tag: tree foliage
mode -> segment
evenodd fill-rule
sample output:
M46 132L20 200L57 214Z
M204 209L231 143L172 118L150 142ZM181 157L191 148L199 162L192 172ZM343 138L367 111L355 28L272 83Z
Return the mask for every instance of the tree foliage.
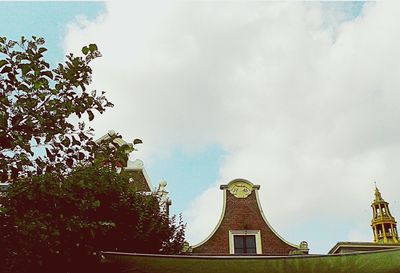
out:
M94 165L79 168L66 178L50 173L39 176L28 177L17 181L13 183L2 201L1 225L0 254L3 266L2 272L81 272L86 267L91 272L98 264L100 251L115 251L149 253L179 253L183 244L185 227L181 220L177 222L160 209L159 200L156 195L145 195L138 193L126 173L119 174L107 167Z
M74 116L81 118L85 113L91 121L94 117L94 111L104 112L107 107L113 106L106 98L103 91L99 95L95 90L88 92L87 88L91 81L92 70L89 65L91 61L101 55L96 45L92 44L82 49L84 56L67 55L65 63L60 64L54 69L44 60L43 55L47 50L44 46L44 39L33 37L30 41L22 37L20 41L8 40L4 37L0 37L0 181L7 181L11 175L12 180L22 175L30 175L56 171L61 174L83 160L92 160L94 144L91 138L91 128L87 129L82 121L77 127L70 121Z
M156 194L140 194L123 169L128 159L128 154L134 150L134 145L142 142L137 139L131 144L115 145L114 140L119 137L116 133L102 143L95 143L91 136L92 129L86 129L82 121L75 127L70 118L76 116L79 120L85 113L91 121L95 110L101 113L113 105L105 98L104 93L86 92L91 80L91 70L89 63L100 55L96 45L92 44L81 49L84 57L67 56L66 62L53 70L43 58L43 54L46 50L43 39L34 37L30 40L12 41L0 36L0 181L9 181L10 175L13 182L5 193L0 195L0 272L98 272L105 268L99 264L101 251L123 251L149 253L179 253L183 246L185 226L180 218L170 217L160 208L159 199ZM35 148L45 154L35 153Z

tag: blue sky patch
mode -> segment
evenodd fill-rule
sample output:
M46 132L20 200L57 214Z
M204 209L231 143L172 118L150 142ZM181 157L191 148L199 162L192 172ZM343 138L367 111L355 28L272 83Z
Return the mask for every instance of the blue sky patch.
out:
M46 41L45 47L49 49L46 55L46 59L52 66L63 60L64 56L62 45L63 40L66 33L66 25L71 22L78 16L85 16L90 20L95 19L97 15L104 11L105 7L104 3L98 2L7 2L0 2L0 8L1 12L0 21L0 35L12 39L18 40L22 36L29 38L32 36L43 37Z

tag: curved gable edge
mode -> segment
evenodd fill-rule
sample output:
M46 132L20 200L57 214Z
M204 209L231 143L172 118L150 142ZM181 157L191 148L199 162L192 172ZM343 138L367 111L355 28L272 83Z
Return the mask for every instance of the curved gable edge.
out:
M258 208L259 206L259 210L264 221L269 228L273 233L276 236L283 242L286 244L291 246L299 250L300 246L289 242L289 241L286 240L276 232L276 231L270 224L266 218L263 211L260 201L258 193L258 190L255 190L255 192Z
M212 238L212 237L216 232L219 228L223 220L225 215L226 203L226 190L223 190L223 206L222 210L221 215L217 224L213 230L204 240L197 244L192 246L193 249L199 247L204 244L209 240Z
M254 194L256 195L256 199L259 210L262 217L264 221L273 234L283 242L288 245L297 249L300 249L300 246L292 243L286 240L276 232L276 231L271 225L266 218L263 211L260 201L258 193L259 186L254 184L247 180L242 178L238 178L231 181L226 185L221 185L220 189L223 189L223 206L222 210L221 215L217 224L213 230L204 240L197 244L192 246L193 250L194 249L201 246L209 241L217 231L219 228L223 220L225 215L226 205L226 199L227 189L229 184L238 181L243 181L252 185L254 189Z

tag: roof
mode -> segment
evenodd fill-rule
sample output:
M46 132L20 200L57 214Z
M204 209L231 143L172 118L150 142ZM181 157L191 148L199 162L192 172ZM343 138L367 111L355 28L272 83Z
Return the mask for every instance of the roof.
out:
M111 130L110 129L107 133L95 141L95 142L99 144L100 143L105 140L106 140L115 135L116 135L115 131ZM113 142L121 146L125 144L129 144L120 137L113 139Z
M137 182L138 190L141 191L149 192L153 190L153 186L152 185L149 177L144 167L143 160L137 159L134 161L128 160L127 165L124 170L130 173L134 181ZM106 140L116 135L116 132L110 129L107 133L95 141L98 144L105 140ZM112 142L120 146L127 144L132 145L131 143L128 143L120 137L116 137Z
M358 251L365 251L382 250L387 249L400 248L400 244L391 243L381 244L383 243L365 242L339 242L327 253L330 254L335 254L340 252L341 250L346 249L353 250L353 252Z
M378 251L352 253L346 254L324 255L286 256L281 257L261 256L196 256L174 255L162 255L140 254L109 252L104 252L103 255L109 260L119 269L114 272L119 272L164 273L210 273L214 272L223 273L291 273L370 273L390 273L397 272L400 267L400 249Z
M132 178L141 184L143 185L141 186L147 187L147 189L143 188L138 190L148 191L152 191L153 187L151 183L150 179L144 167L144 164L142 160L138 159L134 160L136 161L132 161L128 160L127 166L124 171L131 172L132 174Z

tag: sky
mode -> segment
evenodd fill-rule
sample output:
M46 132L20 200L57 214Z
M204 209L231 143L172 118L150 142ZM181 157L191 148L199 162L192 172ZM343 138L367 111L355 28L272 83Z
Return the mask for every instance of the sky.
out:
M375 180L395 217L400 217L399 181L400 149L400 78L397 74L400 69L400 24L397 13L400 7L395 1L375 2L335 2L165 1L133 1L129 3L118 2L99 2L0 2L0 34L14 38L23 35L43 36L48 42L48 57L52 63L60 62L68 51L78 53L85 44L96 43L104 56L93 63L93 89L104 90L115 107L96 117L91 125L99 137L111 129L118 131L127 141L140 137L144 143L130 159L142 159L154 187L164 178L168 183L167 188L173 201L172 213L182 213L187 225L187 240L193 245L203 240L217 224L222 208L222 193L218 186L237 178L244 178L261 186L259 193L264 212L271 225L287 240L297 244L303 240L308 241L311 253L325 253L339 241L373 241L370 225Z

